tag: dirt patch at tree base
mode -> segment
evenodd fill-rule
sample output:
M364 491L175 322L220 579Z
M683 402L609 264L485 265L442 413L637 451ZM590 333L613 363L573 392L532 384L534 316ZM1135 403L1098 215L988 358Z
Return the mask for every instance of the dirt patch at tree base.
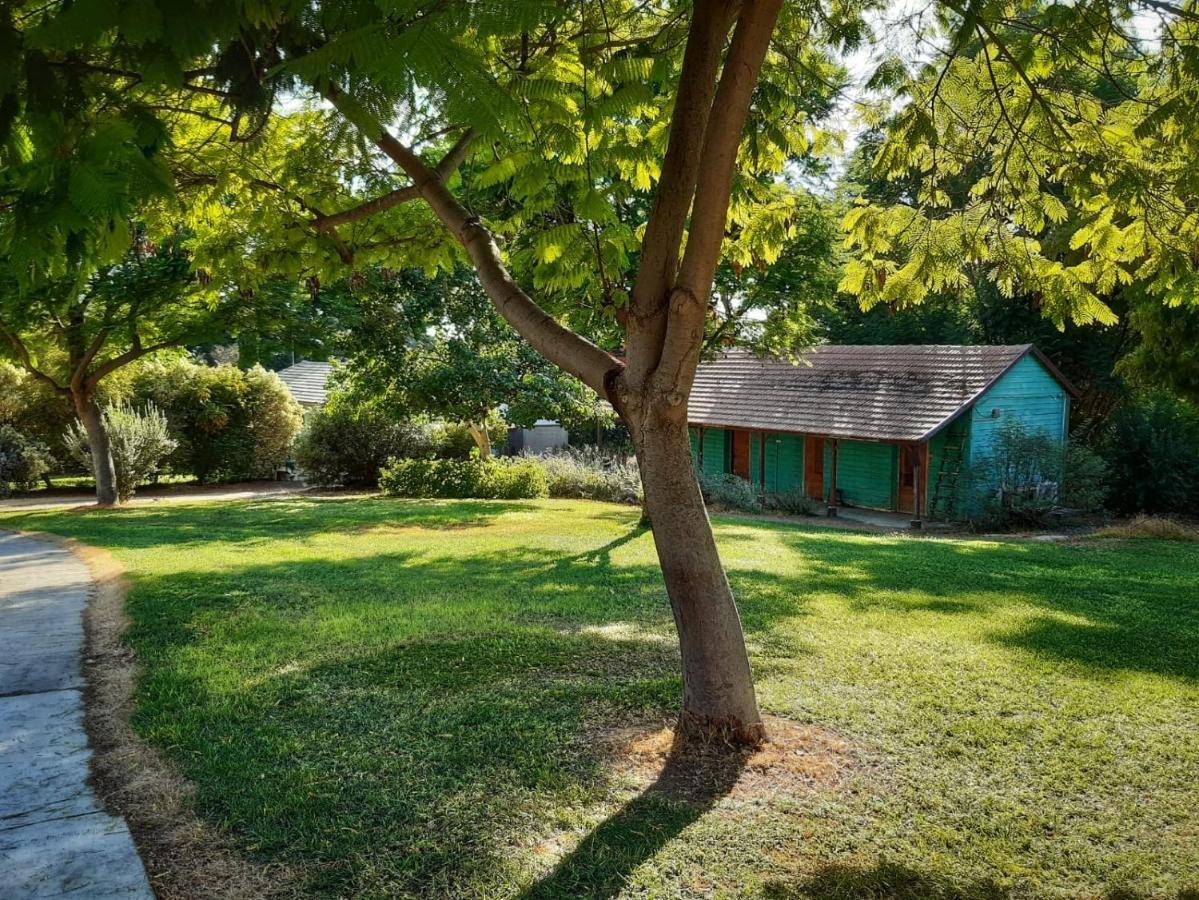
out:
M201 820L189 806L195 788L130 729L137 670L134 652L122 639L128 625L123 604L130 585L120 564L107 552L70 539L38 533L37 537L63 545L86 564L95 582L84 618L85 727L93 750L91 785L110 813L125 817L156 895L164 900L191 898L210 900L289 897L298 895L293 875L283 867L258 864L236 850L227 837Z
M721 744L700 744L678 740L673 723L658 722L629 728L611 729L599 735L614 773L627 775L644 788L682 802L709 802L723 795L737 801L758 801L774 797L799 795L840 785L856 765L856 755L850 741L831 731L778 716L766 716L767 742L754 750Z

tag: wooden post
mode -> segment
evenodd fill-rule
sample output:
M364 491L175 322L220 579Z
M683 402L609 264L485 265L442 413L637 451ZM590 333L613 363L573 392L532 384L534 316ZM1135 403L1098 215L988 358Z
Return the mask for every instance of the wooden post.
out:
M830 482L828 497L826 498L827 514L830 518L837 516L837 482L838 448L839 442L835 439L830 440L831 450L831 459Z
M924 445L913 445L905 451L912 454L913 462L913 499L914 517L911 523L911 528L922 528L922 478L924 451Z

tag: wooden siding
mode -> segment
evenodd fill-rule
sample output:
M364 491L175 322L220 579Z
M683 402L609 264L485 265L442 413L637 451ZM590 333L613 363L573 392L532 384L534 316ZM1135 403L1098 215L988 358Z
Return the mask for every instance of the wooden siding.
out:
M719 474L729 472L731 463L729 440L730 433L720 428L704 428L703 433L703 471L712 474Z
M893 509L898 478L898 465L897 446L890 444L842 440L838 446L837 487L843 502L848 505L885 509ZM832 468L830 459L825 471Z
M1062 385L1030 354L1022 359L975 403L967 414L970 418L970 461L975 463L990 457L998 431L1007 423L1018 422L1031 431L1040 431L1062 445L1066 441L1065 423L1067 394Z

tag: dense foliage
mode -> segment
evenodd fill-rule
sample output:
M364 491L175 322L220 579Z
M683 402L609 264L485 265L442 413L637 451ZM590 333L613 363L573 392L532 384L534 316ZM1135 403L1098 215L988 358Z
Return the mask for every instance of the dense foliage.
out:
M178 447L170 462L175 471L191 473L202 482L270 477L288 459L295 438L303 423L303 412L277 375L256 367L245 371L231 365L207 366L183 359L145 365L137 374L133 388L135 399L151 402L164 412Z
M103 411L104 426L108 434L116 473L116 491L119 502L125 502L132 498L137 487L155 476L163 463L177 446L169 431L166 417L150 403L140 408L124 404L106 406ZM67 449L87 470L92 467L91 453L87 434L81 422L75 422L68 430L64 440Z
M358 404L349 396L335 395L325 406L307 413L303 430L296 441L295 458L305 480L320 485L375 485L382 469L393 458L422 458L432 456L438 446L429 425L399 419L381 406Z
M394 459L381 473L379 484L386 494L403 497L504 499L529 499L549 496L546 475L541 465L535 460L527 458L510 458L488 459L475 458L466 460L426 459Z
M26 489L34 487L38 480L52 471L54 461L45 445L24 435L11 426L0 422L0 498L7 497L13 488Z
M1194 515L1199 506L1199 409L1160 392L1139 397L1115 412L1104 450L1111 467L1111 483L1110 504L1118 512L1175 513Z

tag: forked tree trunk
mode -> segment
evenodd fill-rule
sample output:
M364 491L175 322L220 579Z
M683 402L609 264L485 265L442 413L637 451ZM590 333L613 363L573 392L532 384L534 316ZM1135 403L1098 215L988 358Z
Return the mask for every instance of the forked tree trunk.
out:
M653 412L631 428L644 487L645 503L678 634L682 661L683 703L679 729L690 738L756 745L764 739L765 733L756 697L739 614L719 556L692 462L686 424L673 415L657 416Z
M101 505L114 505L118 503L115 466L108 434L104 425L102 410L92 396L77 396L73 398L77 415L82 422L86 431L96 485L97 503Z
M486 424L468 423L467 427L479 450L481 459L489 459L492 455L492 447L488 430Z

